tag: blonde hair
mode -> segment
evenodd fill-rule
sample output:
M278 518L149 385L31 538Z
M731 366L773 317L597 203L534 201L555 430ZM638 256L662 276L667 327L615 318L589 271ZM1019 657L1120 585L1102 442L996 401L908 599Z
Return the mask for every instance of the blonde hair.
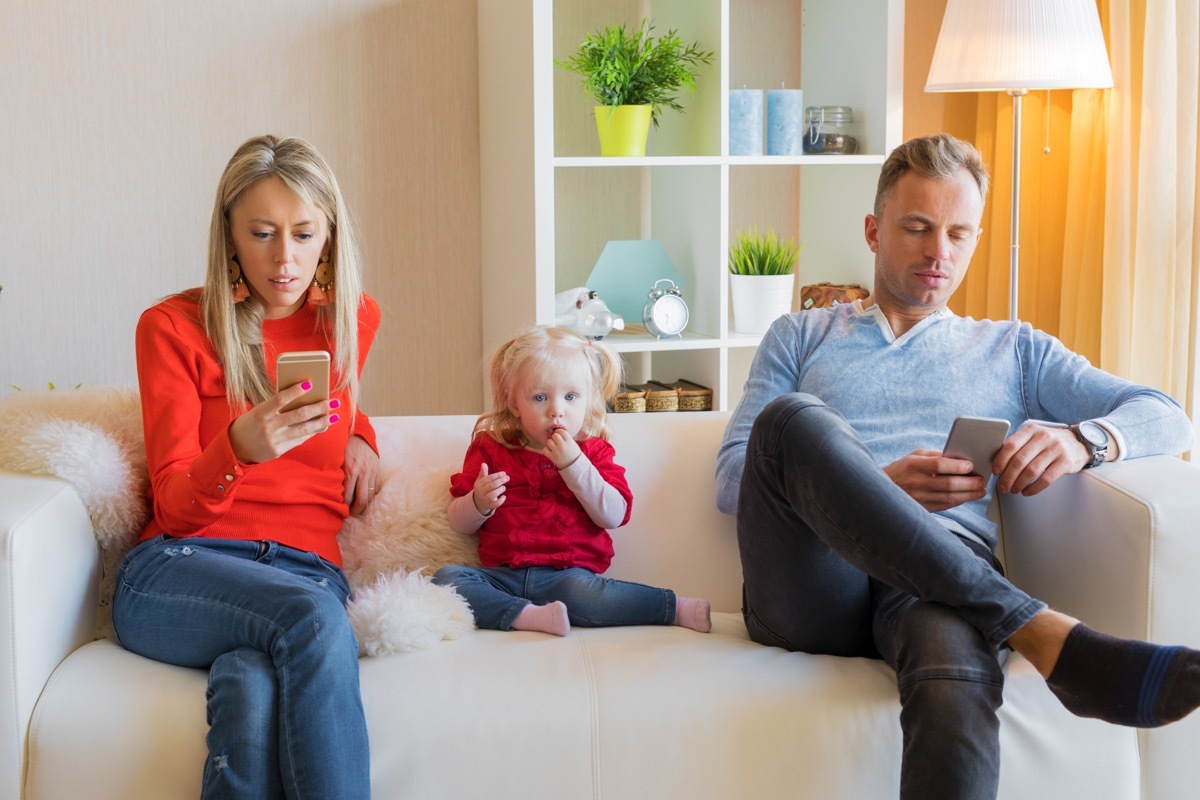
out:
M265 308L253 294L240 303L232 304L227 265L232 256L229 212L246 189L272 176L280 178L299 198L323 212L328 223L329 261L334 277L331 304L316 307L318 323L329 343L336 388L348 392L352 416L358 406L358 310L362 300L361 261L353 224L333 172L322 156L306 140L265 135L249 139L236 150L223 172L217 190L210 230L207 275L199 300L204 327L223 369L228 401L234 410L262 402L276 393L268 378L264 362L262 331Z
M614 397L621 384L621 362L618 356L599 342L586 339L566 329L546 326L534 326L521 331L516 337L500 346L491 357L490 370L493 410L480 416L475 425L475 432L485 432L501 444L512 447L522 444L522 430L520 420L511 410L512 397L522 381L558 373L581 364L585 366L591 384L590 403L579 434L584 437L610 438L606 418L607 403Z

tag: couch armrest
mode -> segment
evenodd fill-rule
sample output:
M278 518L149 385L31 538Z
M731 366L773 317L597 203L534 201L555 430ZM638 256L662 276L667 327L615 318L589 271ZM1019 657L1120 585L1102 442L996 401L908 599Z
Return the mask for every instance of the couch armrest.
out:
M1195 577L1200 571L1200 537L1194 533L1200 513L1200 466L1167 455L1114 463L1062 478L1050 489L1034 497L1001 497L1002 540L1009 577L1019 586L1058 609L1113 635L1200 646L1200 616L1193 614Z
M18 799L23 776L26 733L33 708L52 671L69 653L94 638L100 569L99 550L87 512L72 486L60 479L0 471L0 777L0 797Z
M1051 489L1033 498L1007 497L1001 499L1002 535L1010 578L1031 594L1109 634L1200 648L1200 616L1195 613L1195 581L1200 571L1200 466L1173 457L1159 456L1114 463L1060 479ZM1189 795L1200 780L1200 761L1194 757L1200 745L1200 715L1200 711L1171 726L1139 732L1142 798Z

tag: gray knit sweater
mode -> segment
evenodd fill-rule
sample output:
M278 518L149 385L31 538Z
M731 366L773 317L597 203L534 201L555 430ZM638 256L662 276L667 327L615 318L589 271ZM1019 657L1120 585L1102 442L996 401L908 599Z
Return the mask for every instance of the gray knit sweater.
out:
M717 463L717 507L725 513L735 514L747 440L754 420L766 404L784 393L799 392L813 395L844 415L882 467L918 449L941 450L954 418L961 414L1009 419L1012 431L1029 420L1070 424L1091 419L1099 420L1115 439L1122 458L1182 452L1192 445L1192 424L1176 402L1159 391L1125 381L1096 368L1053 337L1022 323L961 318L946 310L932 314L897 339L878 307L864 308L858 302L781 316L767 332L752 364L743 395L726 430ZM994 549L998 532L986 515L996 481L991 477L986 498L939 513L951 529L962 528Z

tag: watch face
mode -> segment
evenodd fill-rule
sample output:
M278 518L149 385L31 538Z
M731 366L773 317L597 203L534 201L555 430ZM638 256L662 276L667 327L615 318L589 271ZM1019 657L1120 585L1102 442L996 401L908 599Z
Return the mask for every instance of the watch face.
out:
M1103 427L1094 422L1088 421L1078 424L1078 429L1083 438L1091 445L1095 448L1105 447L1109 442L1109 436Z
M681 297L675 294L665 294L654 302L650 314L650 322L664 335L675 335L681 332L686 326L688 319L688 309Z

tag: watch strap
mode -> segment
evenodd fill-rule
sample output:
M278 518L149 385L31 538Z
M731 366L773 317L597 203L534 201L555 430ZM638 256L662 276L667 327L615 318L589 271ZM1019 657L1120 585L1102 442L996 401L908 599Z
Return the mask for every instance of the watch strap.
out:
M1084 465L1083 469L1089 469L1097 467L1105 462L1108 450L1108 445L1098 446L1092 443L1082 434L1079 424L1069 425L1068 428L1075 436L1080 443L1083 444L1088 453L1090 461Z

